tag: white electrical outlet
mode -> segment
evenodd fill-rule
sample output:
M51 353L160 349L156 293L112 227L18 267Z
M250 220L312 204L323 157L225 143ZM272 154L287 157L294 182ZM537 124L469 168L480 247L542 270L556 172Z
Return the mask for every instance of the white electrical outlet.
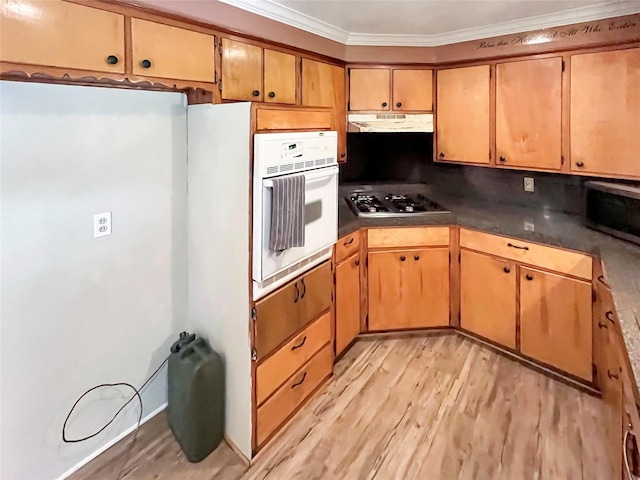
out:
M94 238L102 237L104 236L111 235L112 229L111 212L107 212L103 213L94 215Z
M534 178L530 177L524 177L524 190L527 192L534 192L535 190Z

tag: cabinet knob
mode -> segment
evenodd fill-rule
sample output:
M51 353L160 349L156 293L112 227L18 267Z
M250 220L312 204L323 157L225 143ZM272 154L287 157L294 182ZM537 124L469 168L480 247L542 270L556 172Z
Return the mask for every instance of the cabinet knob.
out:
M258 97L260 95L260 91L258 90L254 90L252 93L252 94L254 97Z
M383 102L382 105L382 107L387 107L388 103L387 105L387 102Z
M442 159L443 158L445 157L445 153L444 152L440 152L439 155Z
M359 258L358 260L355 260L355 266L359 266L360 262Z
M500 156L499 159L500 162L506 162L506 158L504 156Z
M509 267L504 267L503 270L505 273L510 273L510 271L511 271Z
M406 259L406 257L405 256L401 256L400 259L400 260L404 262Z
M584 162L582 161L578 161L577 163L576 161L576 166L582 168L580 167L584 167Z
M269 98L274 98L275 96L275 92L271 91L273 92L269 92L268 95ZM254 96L258 96L255 94L254 92Z
M417 261L421 258L420 257L419 255L415 255L414 258L415 261Z
M397 108L402 107L402 103L401 102L397 102L396 105Z
M346 153L345 152L341 152L340 155L341 158L345 158L346 157Z
M533 280L533 276L529 274L525 274L527 275L525 276L526 280L530 281Z
M141 61L140 64L141 67L146 69L151 67L151 65L152 65L150 61L151 60L145 59Z
M109 55L106 59L107 64L111 65L115 65L117 64L119 60L118 60L117 56L113 55Z

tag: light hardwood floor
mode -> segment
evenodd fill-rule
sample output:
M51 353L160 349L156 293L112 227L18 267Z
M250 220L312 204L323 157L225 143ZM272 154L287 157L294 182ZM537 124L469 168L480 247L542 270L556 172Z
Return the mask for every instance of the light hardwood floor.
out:
M367 479L473 480L496 479L608 479L612 476L604 442L605 409L600 399L588 395L503 357L481 345L457 335L358 341L336 366L334 378L257 457L249 468L224 444L200 464L188 464L167 428L163 414L145 425L127 459L122 458L123 441L72 476L72 480L89 479L116 479L120 470L122 479L258 480Z

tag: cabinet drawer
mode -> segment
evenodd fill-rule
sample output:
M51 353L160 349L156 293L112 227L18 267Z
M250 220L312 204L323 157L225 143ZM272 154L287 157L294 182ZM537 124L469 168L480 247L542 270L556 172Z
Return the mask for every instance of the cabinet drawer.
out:
M460 246L486 253L514 260L535 266L590 280L592 276L592 258L586 255L515 239L483 233L471 230L461 229L460 234Z
M360 241L360 231L355 232L345 236L338 240L336 247L336 263L338 263L345 259L354 253L359 251Z
M394 228L368 229L368 248L428 246L449 246L449 227L428 227L424 228Z
M257 354L258 360L262 359L308 323L330 307L331 303L332 277L330 261L319 266L260 301L256 303L255 339L254 343Z
M266 440L296 409L316 388L321 382L332 373L332 345L328 345L316 355L277 390L272 397L257 409L257 446L263 445Z
M301 332L256 368L256 390L257 404L260 405L268 396L317 352L323 346L331 341L331 314L327 312Z

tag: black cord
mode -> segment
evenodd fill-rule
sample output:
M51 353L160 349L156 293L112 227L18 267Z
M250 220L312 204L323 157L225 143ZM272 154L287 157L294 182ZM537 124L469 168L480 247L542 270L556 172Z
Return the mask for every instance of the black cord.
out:
M85 441L94 437L101 433L113 423L118 415L137 397L140 405L140 410L136 430L136 434L140 426L143 412L143 402L140 393L144 388L157 374L168 361L169 355L142 385L139 389L128 383L122 382L96 385L84 392L76 401L69 412L63 424L62 431L62 440L66 443L77 443ZM133 390L134 393L125 404L120 407L117 412L113 415L112 419L96 432L90 435L81 438L69 439L66 434L67 424L73 412L80 401L87 395L96 389L117 386L125 386Z

